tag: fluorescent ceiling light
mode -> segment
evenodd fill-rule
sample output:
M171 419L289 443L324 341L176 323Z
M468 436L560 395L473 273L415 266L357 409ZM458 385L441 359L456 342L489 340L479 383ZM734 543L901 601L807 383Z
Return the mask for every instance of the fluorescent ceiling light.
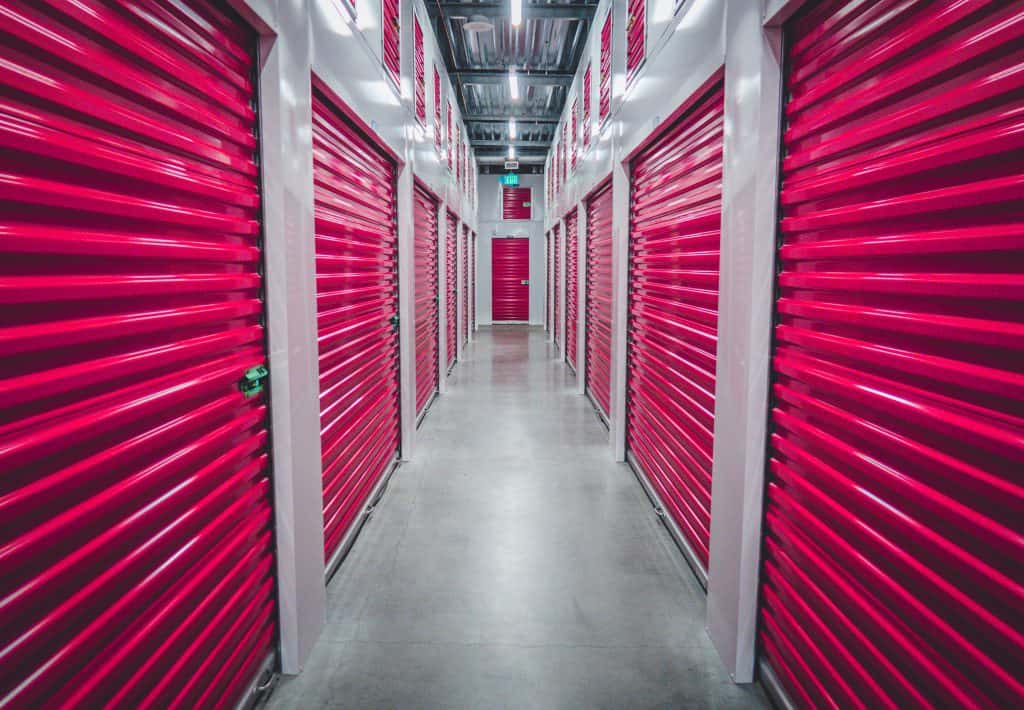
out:
M511 0L511 7L510 12L512 25L518 27L522 21L522 0Z
M517 138L517 127L516 122L514 118L510 118L508 125L509 136L512 140Z
M512 100L517 101L519 100L519 86L518 77L514 69L510 69L509 74L509 87Z

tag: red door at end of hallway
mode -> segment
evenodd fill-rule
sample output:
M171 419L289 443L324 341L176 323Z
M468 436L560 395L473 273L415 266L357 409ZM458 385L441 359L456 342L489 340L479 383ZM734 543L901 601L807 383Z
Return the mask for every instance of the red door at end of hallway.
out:
M566 231L566 306L565 310L566 358L568 364L575 371L577 367L578 281L578 237L577 233L578 223L578 210L574 210L565 217Z
M348 121L325 95L314 91L313 126L317 315L318 326L325 558L330 561L364 511L368 499L399 453L398 333L397 322L397 243L394 162Z
M455 363L457 355L457 291L457 244L458 218L453 212L447 212L445 257L446 279L446 326L447 370L451 370Z
M438 203L422 186L416 184L414 192L415 335L416 349L416 407L418 416L422 412L438 389L439 369L439 314L438 310L439 298L438 250L439 246L438 221Z
M722 84L718 83L695 102L673 126L634 159L631 216L628 333L627 447L704 571L708 565L714 412L724 107Z
M140 8L134 3L2 3L0 140L2 169L0 239L0 705L7 707L207 707L237 704L276 645L277 635L262 292L260 204L254 85L256 34L232 11L198 0Z
M529 238L507 238L499 237L491 240L492 264L492 320L496 322L504 321L525 322L529 321Z
M796 705L803 707L1024 707L1024 241L1024 4L1017 2L868 3L832 1L808 3L785 27L787 50L777 285L759 637L764 657Z

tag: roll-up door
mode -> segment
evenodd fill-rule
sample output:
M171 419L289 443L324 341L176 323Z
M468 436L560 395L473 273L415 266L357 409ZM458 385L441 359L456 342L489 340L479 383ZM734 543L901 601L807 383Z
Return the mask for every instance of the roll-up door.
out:
M434 141L435 147L440 154L443 144L443 126L442 119L443 95L441 79L436 65L434 65L433 72L433 88L434 110Z
M611 340L612 242L612 195L611 182L607 181L587 200L586 269L586 306L585 310L586 362L585 380L587 393L607 420L610 409Z
M532 216L532 189L528 187L516 187L502 186L502 220L530 220Z
M762 652L796 704L806 707L1021 707L1024 703L1021 669L1024 656L1024 280L1024 63L1024 4L997 2L871 4L816 2L787 26L787 93L782 174L780 240L760 637Z
M463 229L462 289L462 341L464 345L468 343L469 333L469 242L469 229L464 224Z
M386 73L396 86L400 85L400 11L399 0L382 0L382 60Z
M506 321L527 322L529 318L529 240L525 238L496 238L491 241L492 251L492 321Z
M421 413L430 401L438 387L439 368L438 317L439 292L438 253L438 204L426 190L417 184L414 193L415 295L416 371L416 400L417 414Z
M0 5L0 431L0 704L6 707L205 707L238 702L277 643L265 366L254 90L256 35L233 13L196 0L182 2L86 7L58 2L6 2Z
M578 219L578 210L574 210L565 218L566 232L566 306L565 310L566 358L569 365L575 372L577 365L577 335L578 313L577 309L578 295L578 237L577 233Z
M628 5L627 35L626 39L627 49L627 81L634 77L644 61L646 50L646 0L629 0Z
M458 219L455 214L449 211L447 214L445 258L446 278L446 330L447 366L449 371L456 361L457 334L457 241Z
M546 234L545 243L545 277L546 281L545 322L545 330L551 330L551 305L553 302L553 297L552 262L551 258L553 247L552 235L550 231Z
M585 71L581 90L583 94L582 113L582 139L584 149L588 147L590 143L591 125L591 108L592 86L592 62L587 64L587 67Z
M612 38L612 14L610 10L606 16L602 27L600 39L598 98L598 121L602 126L605 120L610 116L611 98L611 60Z
M426 100L424 44L424 36L418 17L414 14L413 18L414 38L414 109L416 117L421 125L426 125Z
M342 116L326 96L315 90L313 101L313 130L317 309L319 357L322 465L326 559L330 562L358 521L375 486L388 471L399 450L397 246L394 163Z
M709 537L715 379L723 129L723 92L719 83L695 103L669 130L633 160L630 235L627 447L704 571L707 566Z
M553 291L553 338L556 350L557 351L559 347L559 335L560 331L559 324L561 319L560 304L560 285L561 281L560 268L560 229L558 224L552 229L553 239L553 281L552 285Z

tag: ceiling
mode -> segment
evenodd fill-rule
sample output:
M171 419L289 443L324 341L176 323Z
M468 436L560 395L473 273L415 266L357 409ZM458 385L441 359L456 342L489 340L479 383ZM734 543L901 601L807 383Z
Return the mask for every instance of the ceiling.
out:
M516 145L516 154L522 163L543 163L551 144L596 11L598 0L523 0L523 22L514 28L509 21L510 0L425 0L472 146L480 164L502 162L510 144ZM476 15L486 17L494 28L478 33L467 31L463 25ZM513 65L519 77L520 99L512 102L507 76ZM508 118L517 117L517 138L511 142L508 133Z

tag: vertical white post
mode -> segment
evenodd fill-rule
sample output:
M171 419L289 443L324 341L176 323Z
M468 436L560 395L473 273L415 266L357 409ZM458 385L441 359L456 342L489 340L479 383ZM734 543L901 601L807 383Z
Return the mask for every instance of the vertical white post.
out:
M781 31L763 26L762 2L728 0L726 11L725 125L716 396L707 621L708 633L735 682L752 682L754 674L766 437L774 273L778 155L782 85L781 64Z
M464 288L467 275L464 271L465 249L465 237L466 223L460 219L457 228L456 241L456 341L457 359L461 362L464 357L464 342L466 335L464 331L464 320L463 315L467 306L464 296Z
M629 235L629 208L630 178L627 165L615 160L612 172L612 285L611 330L611 397L609 417L611 442L614 460L626 461L626 430L627 342Z
M401 460L408 460L412 457L415 445L416 420L415 273L414 183L411 163L405 162L398 175L397 194L398 242L398 294L400 404Z
M281 672L296 675L306 662L325 622L323 531L314 237L310 52L306 13L303 5L281 4L278 18L268 18L273 34L264 34L260 48L260 111L267 308L268 356L270 375L273 478Z

